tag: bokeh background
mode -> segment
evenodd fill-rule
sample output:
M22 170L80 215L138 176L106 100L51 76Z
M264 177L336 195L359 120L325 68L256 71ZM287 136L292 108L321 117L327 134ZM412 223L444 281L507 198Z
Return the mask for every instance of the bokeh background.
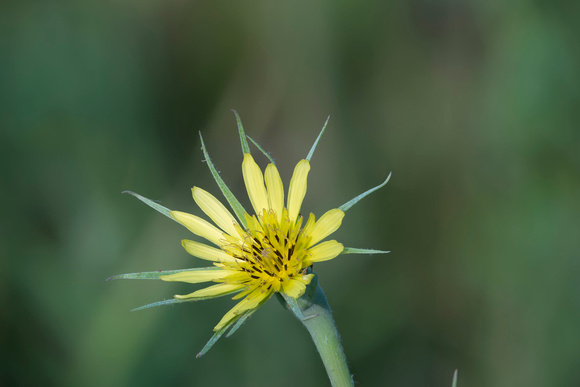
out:
M329 113L329 127L315 154L303 211L319 215L379 183L393 170L391 183L350 210L335 237L349 246L392 250L386 256L346 256L315 267L333 310L355 380L362 386L450 386L453 370L459 368L459 386L580 386L580 200L580 46L580 2L409 0L397 1L220 1L174 0L114 1L4 1L0 6L0 192L2 207L0 238L0 386L323 386L329 383L307 331L273 299L231 338L220 340L204 358L194 358L211 335L211 329L233 303L229 298L130 313L132 308L196 289L195 285L146 281L103 281L110 275L127 272L194 267L205 263L186 254L179 242L190 233L121 191L131 189L172 208L200 214L189 194L194 184L220 194L201 158L199 131L222 175L248 209L240 169L242 157L231 107L239 111L248 134L274 155L286 184L296 162L305 156ZM267 159L255 153L263 167Z

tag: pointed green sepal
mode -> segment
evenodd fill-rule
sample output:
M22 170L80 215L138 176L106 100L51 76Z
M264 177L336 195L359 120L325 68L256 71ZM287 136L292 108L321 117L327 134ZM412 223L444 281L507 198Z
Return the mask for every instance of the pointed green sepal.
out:
M215 333L204 347L196 356L196 359L206 354L217 341L222 337L225 332L229 329L229 331L225 338L227 338L233 335L253 313L259 309L260 307L267 299L254 308L247 311L236 317L229 322L221 329Z
M271 163L275 165L275 162L269 153L264 150L258 143L249 136L246 136L258 149L259 150L269 159Z
M300 320L304 320L306 318L305 317L300 308L295 298L289 296L282 292L277 293L280 294L284 299L287 305L294 315Z
M234 334L248 318L260 308L264 303L268 301L270 297L268 297L263 300L256 306L254 308L247 311L240 315L240 316L226 336L226 338L228 338Z
M330 118L330 115L329 115L326 120L321 131L318 136L308 154L306 158L306 160L310 162L310 161L317 146L320 139L326 128L328 122Z
M226 331L228 329L229 325L227 325L218 331L214 333L214 334L203 348L196 356L196 358L199 358L207 353L211 348L223 335Z
M233 319L229 322L221 329L215 332L214 334L203 348L196 356L196 358L199 358L207 353L211 348L223 335L234 323L236 323L239 318L240 317ZM244 317L244 314L240 315Z
M231 337L243 324L258 308L258 307L255 308L247 311L239 317L237 321L235 322L230 330L227 334L226 337L227 338Z
M123 274L114 275L106 279L105 282L116 279L159 279L160 276L169 275L181 272L187 271L210 270L221 270L217 267L207 267L205 268L196 268L173 270L163 270L144 272L129 273Z
M177 299L173 299L163 300L138 307L131 310L132 312L151 308L166 305L174 304L178 303L191 302L194 300L190 299Z
M247 141L245 132L242 124L241 119L237 111L233 109L231 109L231 110L235 115L239 134L241 143L242 150L244 154L250 154L250 149Z
M169 275L186 271L212 270L222 270L221 268L214 266L207 267L197 267L189 269L169 270L143 271L136 273L119 274L111 276L104 281L107 282L113 279L159 279L160 276L165 275Z
M170 214L171 210L163 206L156 202L142 196L134 192L130 191L124 191L121 193L126 193L131 195L135 197L149 206L162 214L166 216L174 221L176 221Z
M354 248L347 247L340 253L343 254L365 254L369 255L376 254L381 254L390 253L390 251L376 250L372 249L368 249Z
M204 155L206 164L207 164L214 179L222 192L224 196L235 213L238 219L245 229L247 227L245 216L246 211L244 208L231 191L227 186L219 174L212 161L208 153L203 140L202 136L200 131L200 137L202 146L202 150Z
M456 369L453 376L452 387L457 387L457 380L458 374L458 370Z
M339 209L345 212L353 206L362 199L373 192L385 186L391 178L392 173L391 171L385 181L379 185L366 191L358 196L339 207Z

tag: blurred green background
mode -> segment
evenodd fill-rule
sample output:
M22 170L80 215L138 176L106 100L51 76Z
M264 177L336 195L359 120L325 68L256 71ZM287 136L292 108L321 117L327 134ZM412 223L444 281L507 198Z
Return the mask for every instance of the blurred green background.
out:
M305 156L329 113L329 127L314 157L303 212L323 213L382 181L393 170L391 183L350 210L335 237L349 246L392 250L386 256L343 256L315 267L333 309L352 372L360 386L450 386L453 370L459 368L459 386L580 386L580 226L580 45L580 2L408 0L398 1L197 1L193 0L93 1L4 1L0 6L0 180L3 209L0 237L0 386L323 386L329 383L307 331L272 299L230 339L222 339L204 358L195 359L220 317L234 304L229 298L133 312L129 309L196 289L195 285L149 281L103 281L110 275L127 272L204 266L181 248L180 241L190 233L121 191L130 189L177 209L200 214L189 194L193 184L220 193L201 158L199 130L224 178L248 209L241 176L241 154L231 107L239 110L247 132L275 156L286 185L296 162ZM263 168L267 160L255 153Z

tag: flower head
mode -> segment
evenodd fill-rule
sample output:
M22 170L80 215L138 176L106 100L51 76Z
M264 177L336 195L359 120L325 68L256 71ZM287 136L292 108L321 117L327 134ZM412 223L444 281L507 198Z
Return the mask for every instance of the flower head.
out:
M246 211L221 179L209 157L202 139L202 147L208 166L233 211L234 215L213 195L199 187L192 187L192 195L195 202L213 223L195 215L178 211L172 211L135 193L129 192L150 206L184 226L194 234L206 240L206 244L191 240L183 240L182 245L188 253L198 258L213 262L213 266L204 268L123 274L111 278L154 279L192 283L213 283L206 287L185 295L175 295L175 299L149 304L139 309L171 303L200 300L238 293L232 298L240 301L228 311L214 328L216 333L200 354L205 353L229 327L231 334L255 311L275 293L280 293L290 305L301 297L314 277L311 268L314 263L331 260L343 253L385 253L385 251L347 248L335 240L323 241L340 227L346 211L362 198L386 184L389 178L384 183L367 191L341 206L327 211L317 220L311 212L307 218L301 216L301 206L307 190L307 179L310 168L310 159L325 128L326 123L307 157L296 164L288 189L286 200L284 186L273 160L265 169L264 174L251 155L244 130L236 112L243 153L242 172L245 185L253 210L253 215Z
M194 215L176 211L170 213L172 217L195 234L212 243L215 247L189 240L182 241L187 252L199 258L214 261L214 267L196 271L185 271L159 277L163 280L196 283L212 281L219 284L184 295L175 295L179 299L195 299L200 297L215 296L239 292L233 299L243 299L227 313L213 330L218 331L244 312L257 308L275 292L282 292L289 297L298 298L303 295L313 276L308 269L313 263L333 259L343 251L343 245L335 240L318 243L340 227L344 213L341 209L331 209L317 221L312 213L306 221L300 214L300 208L306 192L307 178L311 163L304 159L297 164L290 185L286 206L284 206L284 189L276 166L272 163L267 166L264 175L250 154L245 154L242 166L243 175L248 194L254 210L254 215L244 214L245 227L241 226L223 204L207 191L197 187L192 188L193 198L199 207L218 227Z

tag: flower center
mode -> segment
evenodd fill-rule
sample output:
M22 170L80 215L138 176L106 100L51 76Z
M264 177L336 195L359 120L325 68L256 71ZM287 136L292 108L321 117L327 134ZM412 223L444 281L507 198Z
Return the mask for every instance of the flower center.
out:
M302 271L310 265L309 258L310 254L306 248L310 239L301 228L303 221L302 215L294 221L289 219L287 210L285 208L279 218L274 210L265 210L257 217L246 214L246 220L248 227L245 231L237 225L236 226L240 238L228 238L228 242L220 247L237 261L228 264L232 269L241 270L246 274L244 279L240 278L240 283L262 287L279 291L282 284L293 277L302 276Z

